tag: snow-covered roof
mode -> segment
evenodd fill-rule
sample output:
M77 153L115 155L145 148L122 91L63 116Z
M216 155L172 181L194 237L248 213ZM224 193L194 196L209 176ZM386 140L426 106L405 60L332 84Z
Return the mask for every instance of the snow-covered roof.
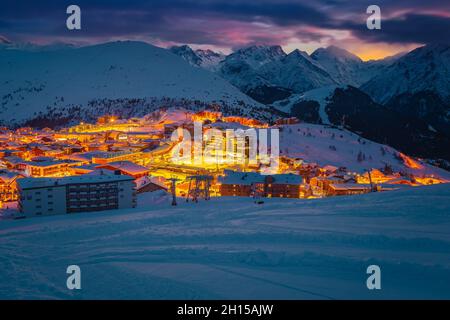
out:
M354 190L369 189L371 188L370 184L360 184L349 183L345 184L331 184L330 187L331 188L335 190Z
M29 165L29 166L40 167L46 167L65 164L77 163L77 161L68 159L64 159L66 160L55 160L35 161L23 161L23 163Z
M219 181L223 184L233 184L246 185L250 185L254 183L263 183L264 181L265 176L255 172L242 172L227 170L225 170L225 176L219 177Z
M1 180L8 183L16 178L16 177L21 176L23 176L16 172L12 172L7 170L1 170L0 173L0 180Z
M98 167L106 167L108 166L113 168L117 170L121 170L128 173L133 174L138 174L148 172L149 170L148 168L134 163L129 161L119 161L115 162L111 162L104 165Z
M100 174L96 175L86 175L74 176L59 178L22 178L17 180L18 185L22 190L26 189L43 188L48 187L63 186L73 184L88 184L121 181L133 180L133 178L129 176L125 175L103 175Z

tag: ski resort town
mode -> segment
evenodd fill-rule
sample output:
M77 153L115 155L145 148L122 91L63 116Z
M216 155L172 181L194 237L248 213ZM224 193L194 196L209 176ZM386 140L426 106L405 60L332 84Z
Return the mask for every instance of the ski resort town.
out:
M11 210L14 218L44 215L119 209L136 207L138 194L162 190L172 193L174 206L182 198L189 202L225 196L253 197L256 203L263 203L264 197L297 198L315 198L393 190L407 186L417 186L450 182L447 172L388 147L364 139L341 128L304 124L293 118L281 119L270 125L254 119L239 117L226 117L216 110L195 112L178 109L167 109L141 118L123 119L110 115L100 117L95 124L84 123L61 129L23 127L15 130L0 127L0 203L3 210ZM261 149L262 142L258 141L259 150L266 149L264 154L254 154L258 161L251 161L251 139L246 136L241 144L238 138L229 139L219 133L247 129L263 130L272 129L279 133L279 146L272 141ZM201 140L200 152L195 150L195 142L184 146L186 135L198 136L194 123L202 123L200 135L205 136L208 130L215 129L215 137ZM262 157L274 158L274 148L279 148L276 153L276 166L267 166Z

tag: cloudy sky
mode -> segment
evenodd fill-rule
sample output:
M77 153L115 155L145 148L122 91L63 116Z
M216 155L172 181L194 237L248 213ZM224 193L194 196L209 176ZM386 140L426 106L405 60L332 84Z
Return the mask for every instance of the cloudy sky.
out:
M288 53L296 48L310 52L319 47L335 45L345 48L365 59L379 58L414 48L423 44L435 42L450 42L450 1L444 0L254 0L157 0L150 1L130 0L73 0L69 1L51 0L2 0L0 4L0 35L14 42L31 42L41 44L67 42L81 45L122 39L141 40L161 46L180 44L189 44L195 47L216 49L227 53L237 48L255 44L280 44ZM82 31L68 31L66 27L66 7L71 4L80 5L82 14ZM366 9L371 3L381 7L382 30L368 30L366 26Z

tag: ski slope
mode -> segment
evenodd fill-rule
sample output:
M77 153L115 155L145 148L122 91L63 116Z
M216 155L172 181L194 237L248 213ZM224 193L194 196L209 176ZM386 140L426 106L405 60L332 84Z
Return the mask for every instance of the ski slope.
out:
M266 199L264 204L258 205L248 198L222 198L196 204L179 201L178 207L171 207L168 197L160 193L146 194L138 199L138 209L0 221L0 299L206 299L407 299L450 298L450 189L448 184L356 196L308 200ZM75 263L81 267L81 290L71 291L66 288L66 267ZM366 288L366 267L374 263L381 267L381 290L371 291Z

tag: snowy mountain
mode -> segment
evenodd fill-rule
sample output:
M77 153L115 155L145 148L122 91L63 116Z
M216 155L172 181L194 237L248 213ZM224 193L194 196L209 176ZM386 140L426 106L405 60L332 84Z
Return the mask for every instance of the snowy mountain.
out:
M324 87L350 85L358 87L383 71L385 67L396 61L397 56L375 61L363 61L355 55L343 49L333 46L318 49L310 55L297 49L286 55L280 46L263 46L259 45L241 49L228 56L221 62L217 71L221 76L250 96L262 103L268 104L288 99L292 93L292 99L297 94Z
M200 59L201 59L201 63L200 66L205 68L208 69L214 70L219 64L219 63L225 59L225 55L221 53L218 53L208 49L207 50L197 49L195 52Z
M325 48L320 48L316 50L311 54L311 58L319 63L331 76L337 83L350 85L354 86L358 86L369 80L372 75L369 72L368 64L364 62L357 56L343 49L333 46Z
M391 99L396 96L407 93L412 94L423 91L429 91L434 92L439 95L443 100L450 100L450 45L438 44L433 44L418 48L401 57L381 73L376 76L363 85L361 89L368 93L377 101L381 103L386 103Z
M361 89L371 95L374 100L384 104L390 110L419 119L427 123L430 129L450 136L450 45L434 44L418 48L401 57L379 74L363 85Z
M280 46L252 46L252 47L241 49L230 55L220 64L219 74L246 93L263 103L271 103L275 101L285 99L293 93L297 93L336 83L325 70L315 61L309 57L307 53L297 50L287 55Z
M278 61L271 62L263 66L260 71L266 78L271 79L273 84L293 90L293 92L299 93L324 86L331 85L336 83L331 77L329 73L318 63L312 59L307 53L299 50L295 50Z
M186 61L193 66L202 67L208 70L215 70L220 62L225 59L225 55L213 51L208 49L208 50L197 49L195 51L187 45L183 45L181 46L174 46L169 49L171 52L181 57Z
M271 79L266 78L260 71L261 67L272 62L278 61L286 56L286 55L280 46L252 46L250 47L241 49L227 56L219 65L218 72L221 76L240 89L244 92L262 86L271 86Z
M195 68L167 50L144 43L127 41L109 43L79 48L46 51L12 50L0 50L0 118L2 122L10 124L19 123L45 113L51 108L55 109L71 106L77 106L89 109L88 102L105 99L123 99L162 98L186 99L195 101L224 103L239 106L242 110L245 106L260 108L259 104L241 92L222 78L201 68Z
M276 63L283 59L286 55L280 46L253 46L241 49L227 56L220 64L217 70L218 74L245 93L261 103L270 103L288 97L291 93L289 89L274 84L270 76L261 72L262 68L266 65L272 63Z
M208 50L192 50L188 45L169 48L172 52L180 56L192 65L203 67L208 70L215 72L245 93L254 99L264 104L269 104L286 99L293 95L303 93L307 91L332 86L343 86L350 85L358 87L384 71L386 67L394 63L402 54L375 61L363 61L355 55L345 50L335 46L330 46L326 48L319 48L310 55L297 49L287 55L280 46L256 45L240 49L227 56L220 55Z
M280 46L270 46L257 45L244 48L240 49L233 53L228 56L225 62L229 60L237 60L242 61L246 63L255 70L257 70L264 65L271 62L278 61L286 56L286 54Z

